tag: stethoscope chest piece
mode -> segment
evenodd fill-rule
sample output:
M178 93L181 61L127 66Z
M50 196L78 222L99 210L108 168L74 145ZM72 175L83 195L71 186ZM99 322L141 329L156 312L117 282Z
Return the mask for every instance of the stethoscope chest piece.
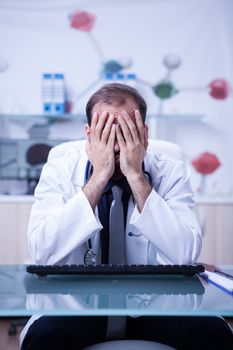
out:
M89 249L85 252L84 257L84 264L87 265L96 265L96 255L93 251L92 249Z

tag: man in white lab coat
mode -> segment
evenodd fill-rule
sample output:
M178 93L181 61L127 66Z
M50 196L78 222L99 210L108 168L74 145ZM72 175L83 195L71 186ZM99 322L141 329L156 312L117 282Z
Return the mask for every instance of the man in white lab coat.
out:
M159 155L147 152L148 144L148 127L144 122L146 114L146 104L140 95L132 88L121 84L112 84L96 92L90 99L87 105L88 124L86 126L86 152L82 142L65 147L60 152L58 145L50 154L48 163L44 167L40 180L35 192L36 201L32 209L28 234L29 247L32 258L37 264L49 264L84 263L84 255L88 248L88 238L92 241L92 248L97 256L97 261L101 263L101 255L103 248L101 244L101 232L104 226L99 219L98 211L107 206L105 202L106 193L114 186L119 192L126 190L129 195L125 200L127 212L125 216L125 234L123 238L125 251L125 263L130 264L138 263L144 264L171 263L182 264L191 263L197 259L201 248L201 234L199 226L192 210L194 203L188 175L183 161L175 159L163 154Z
M28 232L29 250L36 264L88 264L94 263L155 264L189 264L197 260L201 247L201 231L192 210L194 205L189 179L183 162L163 154L153 154L148 151L148 128L145 121L147 107L144 100L134 88L121 84L107 84L92 95L87 104L86 147L80 142L55 147L51 152L47 163L44 167L35 194L36 201L32 209ZM95 342L103 340L107 322L105 317L98 320L94 317L88 319L80 318L42 317L31 326L23 343L22 349L51 348L51 344L58 340L53 348L60 349L75 348L67 345L72 343L78 349ZM146 328L152 330L150 335L141 333L140 338L156 340L184 349L199 349L202 342L208 340L208 331L200 343L194 342L188 347L190 339L183 335L184 331L183 327L192 328L194 324L192 319L187 318L185 322L179 319L179 332L175 326L178 322L172 318L140 318L130 320L127 324L133 324L132 329L144 329L140 325L143 321ZM218 328L230 336L230 331L221 319L206 319L205 330L209 321L212 328L218 322ZM94 330L91 337L85 336L85 321ZM62 337L63 331L70 322L69 330L75 329L72 335ZM174 329L173 335L169 338L165 328ZM202 325L203 319L195 324ZM81 333L76 332L81 327ZM214 342L218 344L217 337Z

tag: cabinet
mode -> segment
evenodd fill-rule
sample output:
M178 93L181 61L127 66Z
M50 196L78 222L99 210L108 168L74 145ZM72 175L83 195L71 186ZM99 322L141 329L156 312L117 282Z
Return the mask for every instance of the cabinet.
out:
M203 221L203 215L204 217L203 244L200 256L198 260L202 262L217 264L233 264L233 204L221 204L215 203L217 204L199 204L197 207L197 213L199 220Z
M27 229L31 208L33 201L33 197L27 196L0 196L0 220L1 224L0 235L0 264L22 264L26 263L30 261L30 257L28 252L27 243Z

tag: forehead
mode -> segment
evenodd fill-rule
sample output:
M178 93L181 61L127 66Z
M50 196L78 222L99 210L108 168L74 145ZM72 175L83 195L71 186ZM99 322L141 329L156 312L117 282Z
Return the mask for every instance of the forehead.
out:
M109 114L113 114L116 115L123 111L126 111L129 115L134 114L134 111L139 108L133 100L127 100L126 103L122 104L115 104L101 103L101 102L96 104L93 108L92 112L96 112L100 115L105 111L109 113Z

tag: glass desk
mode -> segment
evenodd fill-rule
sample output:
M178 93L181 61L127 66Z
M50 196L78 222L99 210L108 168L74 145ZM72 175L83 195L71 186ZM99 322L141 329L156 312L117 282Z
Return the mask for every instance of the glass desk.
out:
M233 295L226 292L198 277L168 276L105 276L97 277L59 276L39 277L35 275L27 274L25 265L0 265L0 316L29 316L33 314L66 315L129 315L133 316L146 315L194 315L205 316L212 315L233 316Z

